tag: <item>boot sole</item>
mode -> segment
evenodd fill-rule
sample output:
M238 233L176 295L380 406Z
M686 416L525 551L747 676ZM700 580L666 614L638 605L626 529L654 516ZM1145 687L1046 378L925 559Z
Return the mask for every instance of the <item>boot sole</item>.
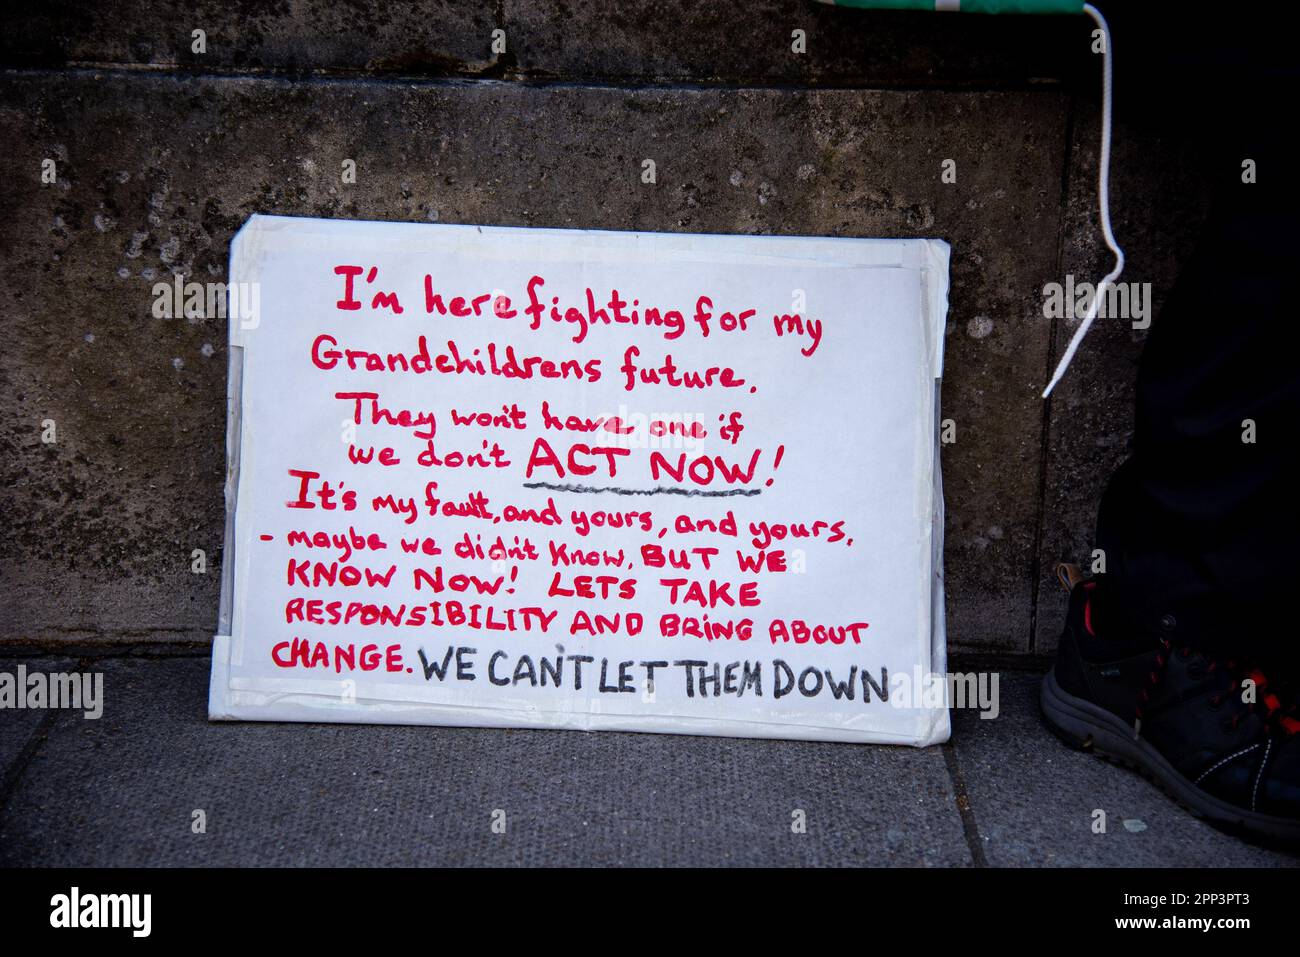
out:
M1133 728L1112 713L1084 699L1073 696L1059 687L1053 668L1043 679L1040 694L1040 707L1049 725L1067 744L1137 770L1154 782L1189 811L1226 830L1247 836L1260 836L1289 844L1300 844L1300 821L1251 811L1226 802L1202 790L1180 773L1149 743L1134 734Z

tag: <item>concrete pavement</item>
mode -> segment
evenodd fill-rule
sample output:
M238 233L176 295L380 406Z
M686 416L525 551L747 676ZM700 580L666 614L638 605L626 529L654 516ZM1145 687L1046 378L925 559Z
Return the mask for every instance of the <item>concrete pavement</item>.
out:
M76 665L53 659L0 660L0 669L103 671L105 708L99 721L68 711L0 711L0 865L445 865L1290 866L1297 858L1242 843L1189 816L1144 779L1062 746L1043 726L1036 709L1036 674L1002 672L1000 717L990 721L959 711L952 743L931 750L655 735L331 725L215 724L206 721L207 658L91 658ZM1096 809L1106 811L1106 833L1093 833ZM802 810L806 833L791 828Z

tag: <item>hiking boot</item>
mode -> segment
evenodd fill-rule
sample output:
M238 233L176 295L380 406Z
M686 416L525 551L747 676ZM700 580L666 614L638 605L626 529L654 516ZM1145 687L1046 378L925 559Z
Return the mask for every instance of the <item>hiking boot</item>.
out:
M1166 639L1139 639L1097 633L1093 603L1101 586L1097 580L1084 580L1076 567L1063 565L1057 572L1070 588L1069 610L1056 661L1042 683L1040 702L1046 720L1067 743L1128 765L1146 774L1188 809L1227 830L1291 842L1300 841L1300 721L1262 672L1232 661L1217 660Z

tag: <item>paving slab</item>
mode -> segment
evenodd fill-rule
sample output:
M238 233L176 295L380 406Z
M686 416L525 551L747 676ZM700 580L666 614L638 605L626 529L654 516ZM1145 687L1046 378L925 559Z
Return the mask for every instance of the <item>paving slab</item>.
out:
M23 752L42 723L45 716L44 712L31 710L15 711L0 711L0 780L6 780Z
M34 743L34 738L50 718L50 712L43 710L5 708L0 710L0 802L2 802L7 789L21 769L19 765L24 754ZM66 660L36 658L19 660L0 659L0 672L17 678L17 665L24 665L28 672L58 673L68 671L72 664Z
M775 865L970 866L972 841L989 866L1295 866L1300 857L1243 842L1195 819L1139 775L1063 746L1037 715L1037 675L1004 671L1000 677L1000 715L992 721L959 710L951 750L624 734L334 725L214 724L206 720L207 659L175 659L101 659L107 706L99 722L60 713L9 788L0 824L0 865L650 865ZM0 724L0 742L13 741L17 724ZM1105 811L1105 833L1093 831L1097 810ZM806 823L806 833L793 832L797 811Z
M958 762L985 856L991 866L1210 867L1296 866L1300 856L1261 848L1216 830L1182 809L1160 789L1136 773L1066 746L1046 727L1037 709L1039 675L1003 673L999 682L1001 714L989 721L968 710L955 712L954 739ZM1105 812L1105 833L1093 832L1097 810Z
M651 735L335 725L210 724L206 719L207 659L105 660L105 716L96 722L62 717L27 765L0 820L0 865L468 865L963 865L971 860L941 750ZM206 833L192 832L198 811L203 812ZM791 830L801 810L807 833Z

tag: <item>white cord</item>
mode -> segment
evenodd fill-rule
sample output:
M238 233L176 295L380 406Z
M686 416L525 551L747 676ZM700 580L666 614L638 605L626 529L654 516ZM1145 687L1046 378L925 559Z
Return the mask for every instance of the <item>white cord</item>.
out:
M1096 22L1103 34L1103 82L1102 131L1099 164L1099 208L1103 234L1106 244L1115 256L1115 267L1099 283L1085 317L1071 339L1049 383L1041 395L1045 400L1065 374L1078 348L1095 319L1107 287L1112 286L1123 270L1125 262L1124 253L1117 243L1113 233L1110 218L1109 181L1112 123L1112 42L1109 26L1100 11L1091 4L1084 4L1084 12Z

